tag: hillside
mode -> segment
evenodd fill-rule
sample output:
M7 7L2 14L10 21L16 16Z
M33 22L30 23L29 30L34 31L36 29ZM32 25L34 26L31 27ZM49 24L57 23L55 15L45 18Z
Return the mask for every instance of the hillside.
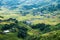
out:
M21 20L28 20L33 21L34 24L36 20L36 23L41 23L45 22L44 23L49 24L53 23L52 24L56 23L54 24L59 23L60 17L60 7L59 4L60 6L60 1L59 0L55 0L51 1L53 0L46 1L48 0L43 1L45 0L41 0L35 1L37 0L30 0L32 1L28 0L30 1L26 0L21 1L23 0L16 0L18 1L14 0L2 0L4 1L0 0L0 16L4 16L6 18L4 19L9 18L15 18L20 21ZM36 2L36 3L35 4L35 2ZM46 23L46 22L47 22L48 23ZM51 22L52 23L50 23L50 22Z
M35 24L31 25L33 24L26 22L28 21L19 21L15 19L11 18L7 19L3 19L5 20L0 19L0 40L59 40L60 39L59 34L60 36L60 23L55 25L51 25L42 23L37 24L33 25ZM1 16L1 18L2 18L2 17Z
M0 40L60 40L60 0L0 0Z

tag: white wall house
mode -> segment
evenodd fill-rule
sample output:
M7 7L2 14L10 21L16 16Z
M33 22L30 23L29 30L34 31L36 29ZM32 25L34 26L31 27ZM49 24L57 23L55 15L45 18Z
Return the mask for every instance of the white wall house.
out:
M3 33L9 33L11 31L9 30L4 30Z

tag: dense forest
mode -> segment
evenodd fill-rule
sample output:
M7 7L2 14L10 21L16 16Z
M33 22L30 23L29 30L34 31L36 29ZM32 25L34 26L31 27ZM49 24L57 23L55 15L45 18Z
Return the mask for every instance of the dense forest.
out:
M36 25L32 24L31 24L25 21L19 21L13 18L8 18L10 19L3 19L5 20L0 19L0 40L60 40L60 23L59 23L55 25L51 25L42 23L34 24ZM4 18L5 17L0 16L0 18Z

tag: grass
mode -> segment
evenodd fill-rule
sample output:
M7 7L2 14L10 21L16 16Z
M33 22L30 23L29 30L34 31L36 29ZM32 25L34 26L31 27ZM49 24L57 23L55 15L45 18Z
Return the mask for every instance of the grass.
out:
M16 12L16 14L14 13L6 14L8 15L0 13L0 15L4 17L2 20L5 19L11 18L15 18L20 21L29 20L33 22L31 23L35 24L42 23L54 25L60 22L59 20L60 20L58 17L60 17L58 15L53 18L47 18L43 16L38 15L34 16L30 14L28 14L25 16L21 16L21 14L17 14ZM37 19L39 18L42 18L42 20ZM46 14L50 16L52 15ZM1 19L1 18L0 17L0 19ZM34 20L32 20L32 19L33 19Z

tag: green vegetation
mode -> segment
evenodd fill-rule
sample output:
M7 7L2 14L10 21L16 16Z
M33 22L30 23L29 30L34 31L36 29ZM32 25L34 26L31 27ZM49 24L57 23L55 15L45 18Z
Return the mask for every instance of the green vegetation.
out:
M60 40L60 23L57 24L56 25L49 25L49 24L45 24L46 23L30 24L25 21L19 21L13 18L4 19L4 17L1 16L0 18L2 18L2 19L0 19L0 40ZM2 20L3 19L3 20Z

